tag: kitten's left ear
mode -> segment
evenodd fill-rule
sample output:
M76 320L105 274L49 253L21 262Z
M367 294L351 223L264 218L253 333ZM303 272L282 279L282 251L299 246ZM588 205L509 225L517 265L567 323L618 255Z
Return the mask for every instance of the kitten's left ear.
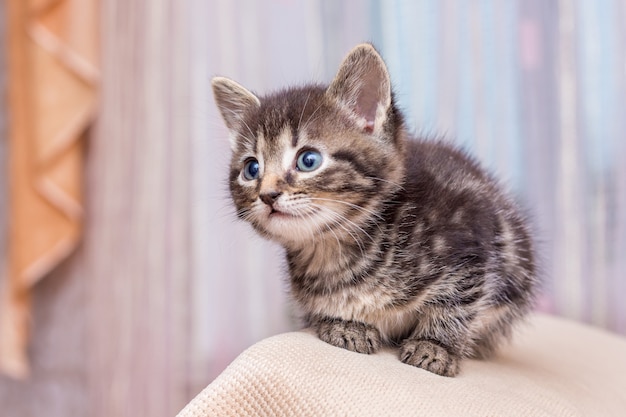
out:
M257 96L236 82L227 78L221 77L213 77L212 84L214 96L217 106L228 129L233 133L242 127L243 118L247 111L260 106L260 102ZM236 135L231 134L231 148L235 149L235 139Z
M338 100L347 107L356 118L358 124L362 126L363 130L369 133L373 133L381 127L386 118L387 112L391 104L391 87L390 78L385 64L382 58L371 44L361 44L354 48L343 61L335 78L328 88L326 93Z

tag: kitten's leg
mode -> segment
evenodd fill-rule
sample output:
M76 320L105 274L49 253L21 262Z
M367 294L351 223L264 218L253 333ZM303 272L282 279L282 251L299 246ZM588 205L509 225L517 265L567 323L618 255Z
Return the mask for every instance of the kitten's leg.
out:
M472 345L471 323L475 318L472 310L466 307L458 308L447 304L439 306L432 306L418 317L413 331L408 338L401 343L400 350L400 358L402 362L424 369L439 375L452 377L457 375L460 370L460 363L463 358L470 356Z
M379 350L381 343L381 337L378 329L368 324L356 321L325 317L312 320L312 326L317 332L320 339L332 345L356 352L368 354L374 353Z
M437 341L424 339L415 339L411 338L403 341L400 351L400 358L402 362L421 368L439 375L452 377L459 373L459 366L460 358L449 349Z

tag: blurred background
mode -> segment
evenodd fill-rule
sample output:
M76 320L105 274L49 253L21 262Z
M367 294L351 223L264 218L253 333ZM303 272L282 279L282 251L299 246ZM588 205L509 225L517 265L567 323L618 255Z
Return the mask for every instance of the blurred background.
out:
M130 0L6 0L1 7L0 83L5 99L0 104L0 404L3 416L173 416L244 349L264 337L298 328L287 298L284 267L279 248L258 238L248 226L235 220L227 192L228 139L210 92L210 78L216 75L229 76L258 93L307 81L330 82L344 55L359 42L372 40L388 63L398 100L413 130L423 135L444 135L472 152L507 184L533 217L545 286L537 309L626 334L626 27L625 0L387 0Z

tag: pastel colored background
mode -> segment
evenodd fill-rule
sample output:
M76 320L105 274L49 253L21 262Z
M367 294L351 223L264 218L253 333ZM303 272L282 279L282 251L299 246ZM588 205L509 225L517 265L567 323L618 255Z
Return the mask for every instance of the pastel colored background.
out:
M469 150L509 185L531 215L537 236L544 288L538 309L626 334L626 16L626 2L619 0L420 0L416 1L330 0L101 0L101 73L99 110L85 153L85 227L79 249L34 288L30 380L19 382L0 376L0 407L6 416L172 416L247 346L267 336L297 328L286 294L285 273L280 248L257 237L248 226L236 221L228 199L226 179L229 154L227 133L213 103L209 80L216 75L228 76L259 93L307 81L329 82L345 54L360 41L373 41L388 63L396 96L413 130L425 135L444 135ZM0 232L8 226L5 176L0 175ZM8 167L6 143L0 135L0 170ZM12 123L3 107L2 126ZM0 250L7 246L0 234Z

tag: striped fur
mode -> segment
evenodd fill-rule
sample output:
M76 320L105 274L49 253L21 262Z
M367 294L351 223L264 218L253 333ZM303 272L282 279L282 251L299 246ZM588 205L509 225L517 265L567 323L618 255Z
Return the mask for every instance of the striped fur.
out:
M462 358L488 357L511 332L512 325L531 309L536 282L534 257L530 232L521 213L493 178L466 154L443 142L410 137L394 103L386 66L372 46L364 43L350 52L329 87L314 85L288 89L260 98L228 78L215 78L213 84L216 101L231 134L232 157L229 183L238 216L251 224L262 235L284 245L290 274L291 294L301 309L306 322L316 329L322 341L361 353L374 353L383 345L400 346L400 360L442 375L455 376ZM309 172L297 162L305 152L314 152L322 158L319 166ZM251 163L258 168L258 178L245 178L246 165Z

